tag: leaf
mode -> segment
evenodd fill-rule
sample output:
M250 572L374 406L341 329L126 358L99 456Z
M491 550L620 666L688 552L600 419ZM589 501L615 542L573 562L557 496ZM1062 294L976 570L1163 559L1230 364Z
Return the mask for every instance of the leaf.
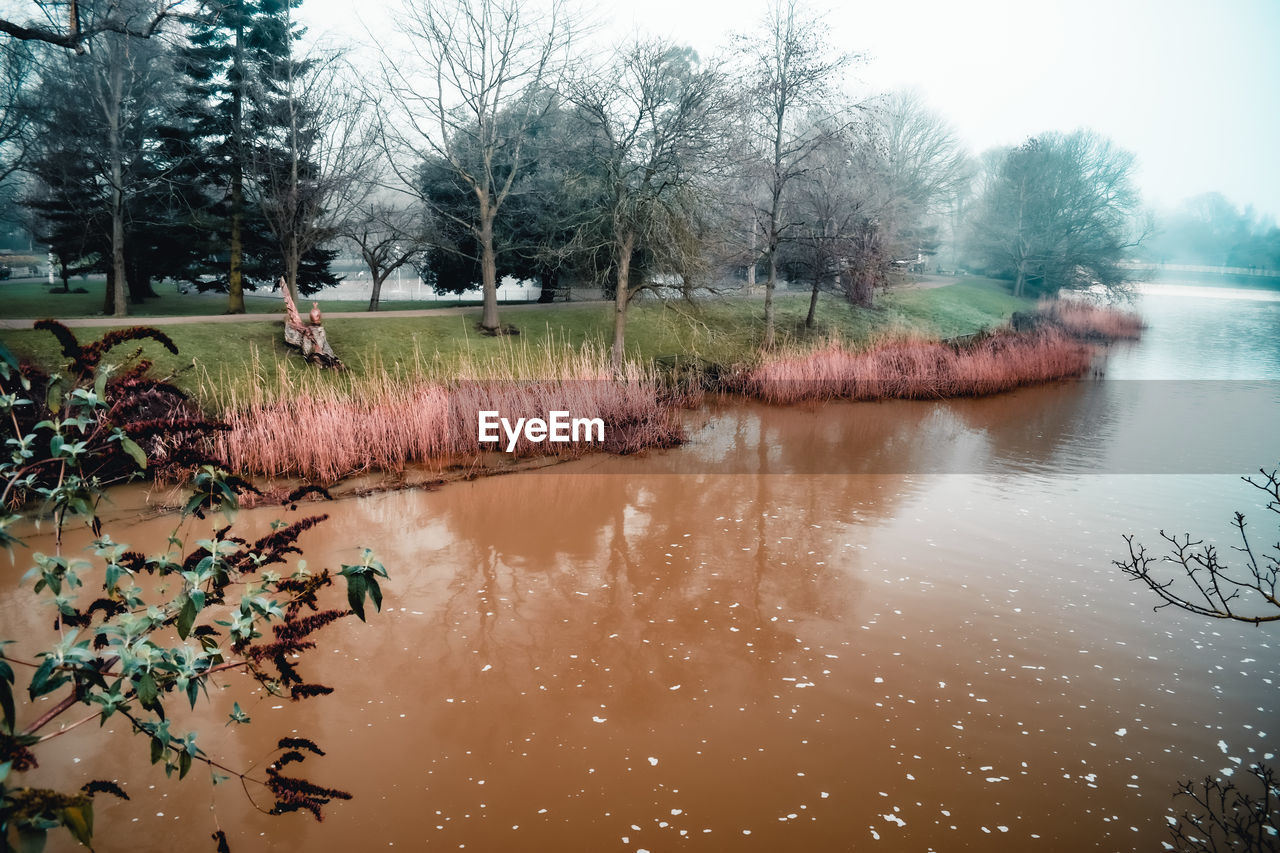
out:
M226 725L233 723L247 724L251 721L249 716L242 710L237 701L233 705L233 709L230 715L230 720Z
M44 850L47 838L47 831L43 829L36 829L25 826L18 826L19 842L18 853L40 853Z
M13 673L7 663L0 662L0 709L3 713L3 730L12 734L15 718L15 709L12 689Z
M349 606L361 621L365 621L364 602L367 588L366 577L362 574L346 574L347 586L347 595Z
M190 770L192 765L192 758L191 753L185 750L179 753L179 779L184 778Z
M69 806L62 809L60 815L64 824L75 838L85 847L92 848L93 823L93 807L91 801L79 806Z
M139 468L145 470L147 467L147 458L145 453L138 444L128 437L122 435L120 442L121 447L133 460L137 464Z
M109 594L114 590L121 576L125 571L121 566L115 563L109 563L105 569L105 591Z
M150 758L152 764L156 764L163 758L165 751L165 742L156 737L152 737L150 744Z
M369 589L370 596L375 605L375 607L380 613L382 601L382 593L379 585L376 579L373 575L367 575L366 579Z
M46 406L51 413L58 414L62 406L63 398L63 392L60 377L55 376L51 380L46 399Z
M194 601L188 596L184 596L184 601L176 621L176 628L180 638L184 640L188 637L192 628L198 612Z
M28 691L32 700L51 692L63 684L69 681L70 677L64 674L55 674L56 659L52 657L46 657L33 675L29 687Z
M138 697L143 707L150 709L156 704L158 693L158 688L151 674L147 672L138 679L136 687Z
M4 368L0 368L0 375L9 376L8 370L18 371L20 367L19 361L15 355L0 341L0 364L4 364Z

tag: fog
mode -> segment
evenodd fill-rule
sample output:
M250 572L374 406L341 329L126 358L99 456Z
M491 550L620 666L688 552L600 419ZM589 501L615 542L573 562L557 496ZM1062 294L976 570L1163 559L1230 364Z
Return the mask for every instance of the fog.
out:
M1273 156L1280 129L1280 4L1266 0L1233 0L1212 4L1178 0L1046 0L1032 4L1011 0L975 0L962 4L929 0L901 0L893 3L833 5L826 16L834 45L867 58L851 69L850 90L856 97L911 87L949 121L974 154L998 145L1013 145L1042 132L1090 127L1138 155L1136 179L1147 202L1163 210L1202 192L1219 191L1239 207L1250 205L1269 218L1280 215L1280 159ZM653 0L644 4L612 2L588 4L595 31L583 43L597 50L641 32L671 37L708 56L727 48L733 33L752 30L765 10L765 2ZM347 0L305 0L299 13L317 35L342 44L356 38L390 44L398 0L373 0L353 10Z

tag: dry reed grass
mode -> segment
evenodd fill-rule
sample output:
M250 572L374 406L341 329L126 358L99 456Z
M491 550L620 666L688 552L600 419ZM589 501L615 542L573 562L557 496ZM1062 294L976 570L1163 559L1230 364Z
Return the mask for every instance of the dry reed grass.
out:
M1038 307L1039 314L1044 317L1053 325L1070 335L1092 341L1106 341L1137 340L1141 335L1144 325L1139 314L1084 301L1059 299L1042 301Z
M478 441L478 412L488 409L507 419L546 417L550 411L566 411L576 418L601 418L605 425L605 441L594 449L625 453L648 447L674 445L682 439L681 429L656 374L630 363L619 378L612 375L607 352L597 347L538 349L512 344L507 359L454 366L460 379L449 383L426 377L425 364L365 365L359 374L334 381L333 375L296 374L278 363L273 382L258 381L246 398L229 391L223 416L230 429L218 438L217 455L230 469L270 477L294 476L325 483L369 471L400 472L409 464L442 465L459 462L496 447ZM513 450L516 457L581 455L593 447L579 443L530 442L522 437Z
M230 429L218 438L217 454L230 469L270 477L295 476L329 484L350 475L373 471L399 472L412 463L440 466L467 460L495 447L478 442L478 412L497 411L502 418L542 417L554 410L604 420L606 440L598 449L623 453L679 443L683 435L673 412L677 404L655 371L630 362L620 377L612 376L608 351L601 346L576 347L554 339L541 347L508 338L484 356L426 354L415 347L412 358L385 365L375 351L354 363L347 373L297 371L285 360L269 365L255 352L248 375L205 377L199 397L215 401ZM823 399L936 398L983 395L1082 374L1089 368L1094 351L1087 341L1135 338L1143 327L1137 315L1078 302L1055 302L1040 306L1045 321L1037 332L998 331L960 347L897 333L860 352L835 341L811 352L781 352L726 383L730 388L778 404ZM515 448L515 456L576 456L593 449L577 443L534 443L522 438Z
M886 340L866 351L851 351L837 342L802 356L784 356L770 361L750 371L743 386L749 394L772 403L785 404L808 400L835 399L866 400L888 398L923 399L993 394L1026 385L1080 375L1088 369L1094 352L1089 345L1053 330L1033 333L996 332L962 347L920 339Z

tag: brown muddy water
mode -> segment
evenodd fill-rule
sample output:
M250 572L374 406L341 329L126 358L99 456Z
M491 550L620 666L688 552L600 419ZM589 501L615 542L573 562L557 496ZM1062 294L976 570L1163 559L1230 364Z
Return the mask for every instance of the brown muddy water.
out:
M220 825L235 850L960 850L1160 850L1178 779L1231 772L1280 752L1280 634L1273 628L1214 623L1162 609L1110 564L1125 553L1124 532L1157 546L1159 529L1196 532L1228 546L1232 510L1245 510L1263 531L1264 511L1238 475L1280 460L1275 434L1221 434L1249 463L1193 442L1147 460L1120 460L1110 448L1136 448L1133 430L1152 431L1152 404L1221 409L1237 382L1255 407L1240 423L1276 423L1280 299L1153 292L1142 305L1153 325L1144 343L1108 357L1109 379L1230 379L1221 383L1056 385L978 401L830 405L801 410L734 404L697 414L688 446L639 458L588 458L547 470L337 502L324 507L334 518L301 540L312 568L354 561L361 545L373 546L391 573L383 614L330 626L302 670L338 692L296 704L260 693L245 676L231 676L197 725L204 750L237 767L264 766L277 738L294 733L314 738L329 754L305 764L310 780L351 790L355 800L330 806L323 824L301 815L273 818L254 813L238 784L213 785L199 768L179 784L148 765L147 744L110 720L105 738L88 725L44 745L30 782L74 787L91 778L120 778L133 801L98 800L98 850L162 851L202 843ZM12 592L0 600L4 636L33 636L52 620ZM120 541L161 547L174 522L164 517L112 532ZM1238 324L1222 349L1194 330L1206 322ZM244 530L262 533L277 511L242 512ZM252 726L223 727L233 699L253 718ZM13 590L22 565L4 571Z

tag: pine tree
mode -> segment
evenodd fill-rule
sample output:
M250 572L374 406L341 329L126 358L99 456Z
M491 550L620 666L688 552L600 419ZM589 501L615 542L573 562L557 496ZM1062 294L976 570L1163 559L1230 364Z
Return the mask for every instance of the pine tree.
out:
M191 144L197 149L200 166L192 175L192 195L204 196L196 209L205 238L206 272L215 274L201 278L200 285L228 291L228 313L244 313L244 292L272 282L284 271L280 252L250 191L256 167L262 163L263 142L278 138L279 117L269 107L274 92L280 89L280 77L297 66L292 49L303 32L291 23L290 12L301 0L229 0L219 4L206 4L206 12L192 27L182 69L188 81L181 119L189 123ZM305 293L337 282L327 269L333 254L312 253L300 268L300 289Z

